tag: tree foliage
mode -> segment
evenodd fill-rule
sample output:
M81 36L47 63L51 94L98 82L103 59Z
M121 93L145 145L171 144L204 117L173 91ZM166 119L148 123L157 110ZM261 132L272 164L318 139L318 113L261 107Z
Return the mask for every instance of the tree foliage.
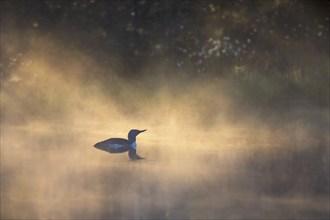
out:
M304 64L320 65L320 62L311 59L316 54L329 56L329 19L328 10L330 6L328 1L302 1L298 0L290 1L285 0L257 1L238 0L234 1L224 0L220 1L216 0L195 1L185 0L178 1L172 0L115 0L111 1L79 0L68 1L64 0L30 0L28 1L2 1L2 28L6 32L6 25L10 24L20 29L30 29L44 33L57 35L61 38L88 50L96 56L100 56L100 60L105 59L109 55L123 61L128 69L127 74L133 73L137 74L150 62L166 61L169 66L179 69L191 70L192 74L211 74L223 75L229 69L239 71L261 71L265 74L275 74L283 78L287 77L287 73L295 68L300 68Z

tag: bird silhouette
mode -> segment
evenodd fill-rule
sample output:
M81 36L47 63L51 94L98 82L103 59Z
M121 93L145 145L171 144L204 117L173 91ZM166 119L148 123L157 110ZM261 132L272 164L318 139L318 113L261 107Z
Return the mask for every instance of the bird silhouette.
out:
M120 138L112 138L99 142L94 145L95 148L112 153L120 153L127 152L128 150L128 155L130 159L130 160L134 160L145 159L136 154L136 148L137 147L136 140L136 136L147 130L141 130L133 129L129 131L128 135L128 139Z

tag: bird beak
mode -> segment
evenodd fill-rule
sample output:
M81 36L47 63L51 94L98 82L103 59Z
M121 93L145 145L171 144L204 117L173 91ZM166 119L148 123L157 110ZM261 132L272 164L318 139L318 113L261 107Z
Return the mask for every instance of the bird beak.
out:
M146 129L144 130L140 130L139 132L141 133L146 131Z

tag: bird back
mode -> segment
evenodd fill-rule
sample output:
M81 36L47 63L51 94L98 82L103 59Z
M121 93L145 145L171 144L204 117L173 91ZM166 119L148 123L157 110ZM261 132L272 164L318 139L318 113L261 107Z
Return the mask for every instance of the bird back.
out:
M110 153L120 153L128 151L131 147L129 141L125 139L121 138L112 138L105 140L94 145L94 147L98 148L98 149L106 151Z

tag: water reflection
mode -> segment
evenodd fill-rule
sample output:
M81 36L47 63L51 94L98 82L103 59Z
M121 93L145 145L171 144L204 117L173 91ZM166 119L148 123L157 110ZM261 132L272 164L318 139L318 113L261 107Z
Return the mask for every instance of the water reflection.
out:
M248 138L253 134L240 133L241 137L236 140L229 136L227 145L219 139L217 148L208 141L191 144L188 139L181 140L178 146L174 140L165 145L165 140L158 141L150 132L139 145L141 154L147 155L148 160L136 162L128 160L127 155L117 155L107 154L92 147L100 134L86 133L81 130L50 129L52 133L46 130L32 131L12 126L2 126L2 198L2 212L4 218L100 218L104 219L117 218L251 218L263 219L268 216L285 219L290 218L313 217L326 218L329 212L329 200L327 196L329 179L325 175L329 172L328 150L325 143L306 142L300 149L288 146L281 147L271 142L266 146L253 146Z

